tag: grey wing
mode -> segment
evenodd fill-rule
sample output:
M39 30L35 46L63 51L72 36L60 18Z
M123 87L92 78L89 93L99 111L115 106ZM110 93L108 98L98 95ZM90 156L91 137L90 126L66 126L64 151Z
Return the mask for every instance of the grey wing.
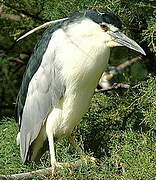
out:
M20 126L20 146L21 156L24 163L27 159L27 156L29 148L32 143L38 135L42 125L43 125L44 121L47 117L48 113L52 110L53 106L57 103L64 94L65 88L62 82L61 73L61 67L56 65L55 60L55 49L52 45L51 41L53 41L51 36L50 39L47 35L40 41L38 46L30 59L27 70L23 79L22 85L18 96L17 103L17 118L19 122ZM48 38L47 43L48 44L44 44L46 36ZM31 67L34 66L34 69Z

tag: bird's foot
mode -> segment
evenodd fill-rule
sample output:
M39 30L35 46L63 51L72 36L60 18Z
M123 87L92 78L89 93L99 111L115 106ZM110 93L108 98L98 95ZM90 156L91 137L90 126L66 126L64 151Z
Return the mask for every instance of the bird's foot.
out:
M71 166L71 164L69 163L64 163L57 162L53 163L51 167L52 174L53 176L56 169L70 168Z
M70 167L71 166L70 163L65 162L67 163L64 162L64 163L57 162L56 165L57 169L58 168Z
M81 160L87 162L98 163L100 160L91 156L86 155L82 155L81 158Z

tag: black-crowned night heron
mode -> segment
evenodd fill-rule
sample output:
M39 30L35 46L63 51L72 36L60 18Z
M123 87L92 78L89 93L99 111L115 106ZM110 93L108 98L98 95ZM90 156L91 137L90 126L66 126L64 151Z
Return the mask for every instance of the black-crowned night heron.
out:
M70 137L74 128L79 122L82 116L87 110L95 89L103 72L105 71L110 55L110 47L125 46L146 55L141 47L135 42L119 31L121 27L121 22L118 17L111 13L103 13L96 10L88 10L74 15L63 21L47 28L42 38L36 46L28 64L17 99L17 117L20 127L20 132L18 133L17 140L20 145L20 149L21 157L23 162L31 161L35 161L39 159L45 150L47 142L49 143L51 162L53 168L57 163L55 157L54 140L59 139L65 136Z

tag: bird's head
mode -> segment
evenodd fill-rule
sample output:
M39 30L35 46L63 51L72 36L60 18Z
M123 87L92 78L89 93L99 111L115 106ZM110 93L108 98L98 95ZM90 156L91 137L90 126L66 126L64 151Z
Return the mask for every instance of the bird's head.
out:
M82 13L76 15L77 19L86 19L92 20L87 24L85 21L84 25L86 27L77 30L77 32L79 31L83 31L84 33L84 29L89 29L90 32L92 32L92 34L98 35L101 42L102 41L108 47L126 46L127 47L141 53L141 54L145 55L145 53L143 49L133 40L128 37L123 33L120 30L122 26L122 24L120 20L117 16L112 13L103 13L98 10L89 10ZM75 17L72 18L75 20ZM96 27L93 25L96 24ZM92 24L91 22L93 22L94 23ZM88 32L87 30L86 35Z

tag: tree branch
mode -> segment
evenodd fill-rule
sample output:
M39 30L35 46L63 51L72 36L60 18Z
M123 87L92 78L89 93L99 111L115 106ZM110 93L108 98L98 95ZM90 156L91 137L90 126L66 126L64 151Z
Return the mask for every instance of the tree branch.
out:
M18 58L10 57L8 60L18 63L25 65L26 63L22 60Z
M111 79L116 75L123 72L125 68L129 67L130 66L136 62L142 59L142 57L141 56L137 56L139 57L134 58L123 63L115 67L114 66L107 68L110 70L105 72L104 72L99 82L99 86L103 89L99 89L101 90L96 89L95 92L100 92L107 91L119 88L127 88L127 84L126 86L120 83L121 84L117 84L117 83L112 86L111 83Z
M47 20L49 19L42 18L36 15L30 13L24 10L19 8L20 7L14 6L16 5L8 4L8 3L4 1L4 2L1 3L3 4L7 7L13 9L19 13L27 16L32 18L33 19L43 22L49 21Z
M130 66L140 60L142 60L142 58L143 57L139 56L138 57L128 60L125 62L117 66L116 67L112 66L107 69L109 69L109 73L108 71L107 74L111 74L113 76L124 71L124 69Z
M13 21L18 21L22 18L20 16L12 14L8 14L1 12L0 13L0 17L4 19L7 19Z
M9 175L0 175L0 179L1 178L5 180L9 180L11 178L18 180L26 179L24 178L30 179L35 175L42 175L43 176L52 174L51 173L51 168L44 168L46 169L42 169L30 172L24 173L15 174Z
M12 178L13 179L19 180L26 179L32 179L34 175L35 176L45 176L52 175L52 169L50 168L44 168L46 169L42 169L34 171L23 173L8 175L0 175L0 179L4 180L8 180ZM68 163L63 163L64 165L64 167L73 168L78 168L82 163L83 165L84 161L80 159L81 160L74 161L76 162ZM56 175L58 174L53 174L54 177L58 176ZM57 168L59 168L58 166Z
M118 89L129 89L130 87L130 85L121 83L115 83L111 86L103 89L95 89L95 93L100 93L98 92L102 93L100 92L105 92Z
M136 62L142 59L142 58L143 57L139 56L135 58L134 58L123 63L117 66L118 72L122 72L123 70L129 66L130 66Z

